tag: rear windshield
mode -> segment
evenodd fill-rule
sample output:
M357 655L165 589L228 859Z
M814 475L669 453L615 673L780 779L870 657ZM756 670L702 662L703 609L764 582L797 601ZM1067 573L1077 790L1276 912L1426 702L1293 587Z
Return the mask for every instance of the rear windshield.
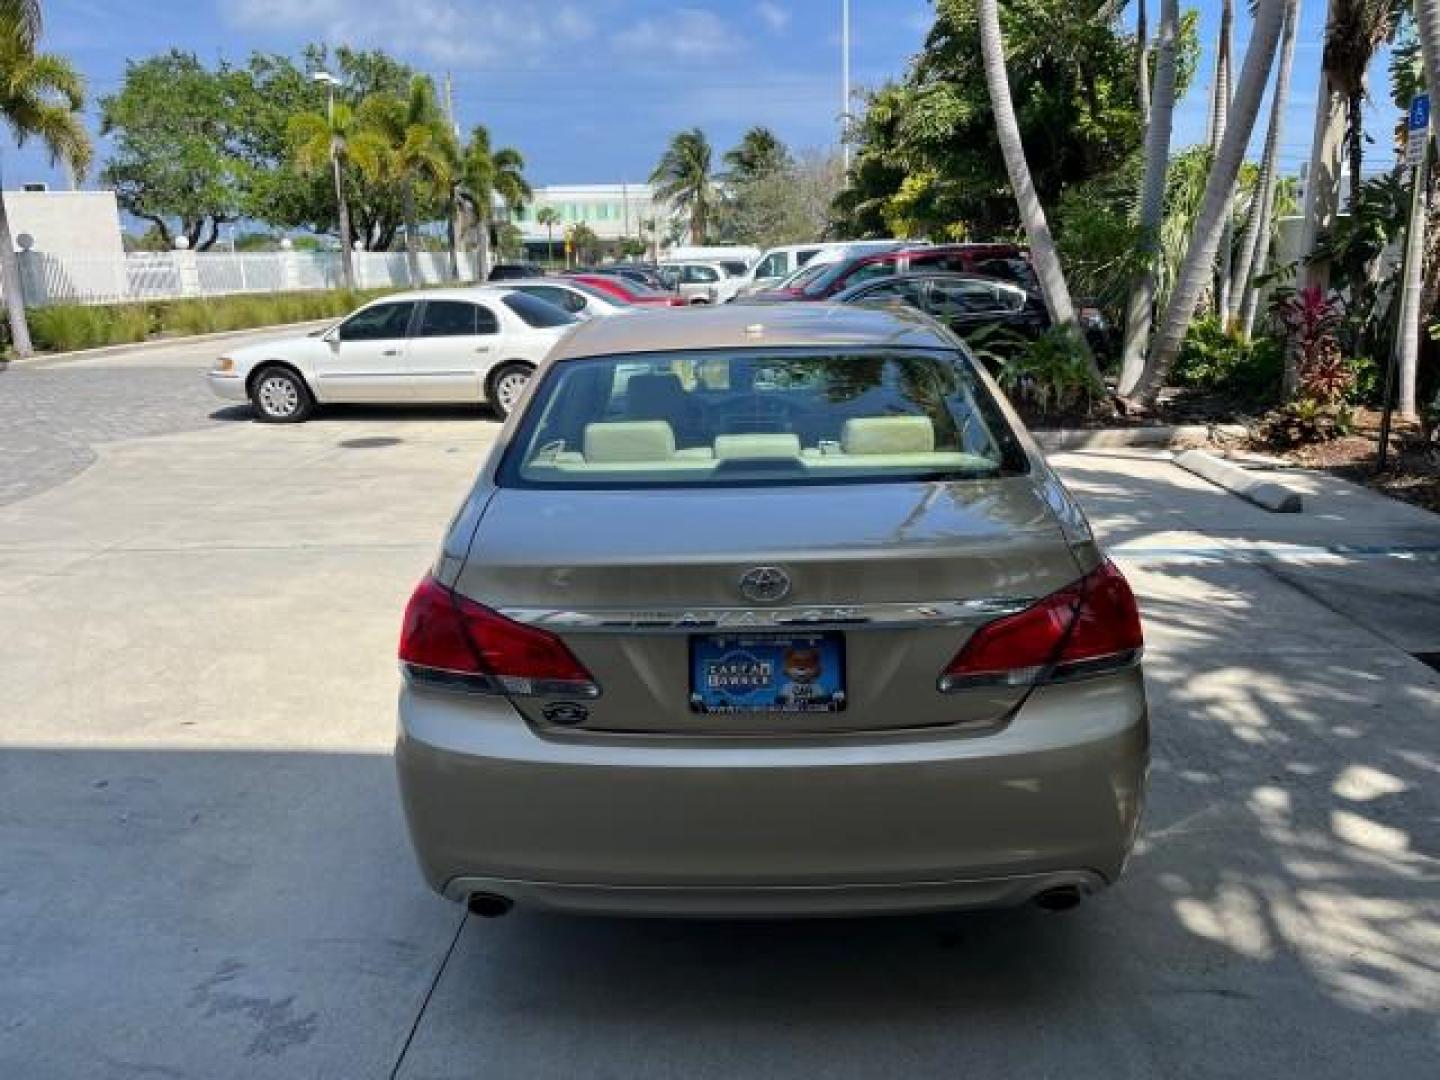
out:
M1028 464L1015 436L967 358L959 352L891 349L828 350L752 349L644 354L563 361L542 382L500 467L499 483L513 487L626 488L799 484L886 479L982 479L1025 472Z
M502 302L532 328L547 328L567 325L577 321L573 315L550 303L517 291L506 295Z

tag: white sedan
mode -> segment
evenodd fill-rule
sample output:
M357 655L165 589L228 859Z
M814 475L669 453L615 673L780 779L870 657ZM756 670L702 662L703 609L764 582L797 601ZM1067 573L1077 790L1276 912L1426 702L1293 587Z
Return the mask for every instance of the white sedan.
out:
M208 376L210 388L224 400L252 402L263 421L280 423L304 421L318 403L425 403L488 402L503 418L518 402L534 370L556 342L577 324L574 316L549 303L508 287L429 290L390 295L366 305L323 333L237 348L220 357Z

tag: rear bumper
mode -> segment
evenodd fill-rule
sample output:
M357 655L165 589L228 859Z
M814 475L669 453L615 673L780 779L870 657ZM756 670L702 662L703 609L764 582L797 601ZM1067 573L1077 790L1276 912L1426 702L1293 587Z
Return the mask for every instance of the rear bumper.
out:
M206 373L206 380L212 392L219 398L229 401L248 401L248 395L244 380L240 375L212 372Z
M476 893L501 895L525 907L575 914L630 916L717 918L815 917L915 913L1018 906L1053 888L1072 888L1087 896L1101 890L1108 883L1094 871L1082 870L984 879L886 884L859 883L822 886L607 886L460 876L449 881L442 894L460 903Z
M489 891L543 907L610 914L742 916L873 913L1016 905L1057 884L1092 892L1119 878L1137 829L1148 763L1148 732L1143 685L1139 670L1069 686L1041 688L1004 729L983 734L917 733L795 741L541 737L503 700L449 696L406 688L401 693L397 762L407 818L421 868L433 888L454 899Z

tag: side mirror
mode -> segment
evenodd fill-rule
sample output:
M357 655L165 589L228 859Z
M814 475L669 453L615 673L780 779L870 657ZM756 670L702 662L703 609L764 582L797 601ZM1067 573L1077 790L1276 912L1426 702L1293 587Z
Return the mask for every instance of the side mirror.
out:
M323 341L324 341L333 348L338 346L340 342L340 330L339 326L333 326L321 335Z

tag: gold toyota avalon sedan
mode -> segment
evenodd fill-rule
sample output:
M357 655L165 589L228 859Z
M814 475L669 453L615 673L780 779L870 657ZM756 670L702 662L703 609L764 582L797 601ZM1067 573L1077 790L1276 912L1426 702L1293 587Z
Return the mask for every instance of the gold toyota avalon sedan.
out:
M1036 904L1064 909L1119 879L1136 832L1147 777L1148 733L1140 619L1130 588L989 377L950 333L918 314L801 304L692 310L586 323L564 338L541 366L503 431L403 618L397 764L409 827L424 875L436 890L486 916L520 905L587 913L713 917L868 914Z

